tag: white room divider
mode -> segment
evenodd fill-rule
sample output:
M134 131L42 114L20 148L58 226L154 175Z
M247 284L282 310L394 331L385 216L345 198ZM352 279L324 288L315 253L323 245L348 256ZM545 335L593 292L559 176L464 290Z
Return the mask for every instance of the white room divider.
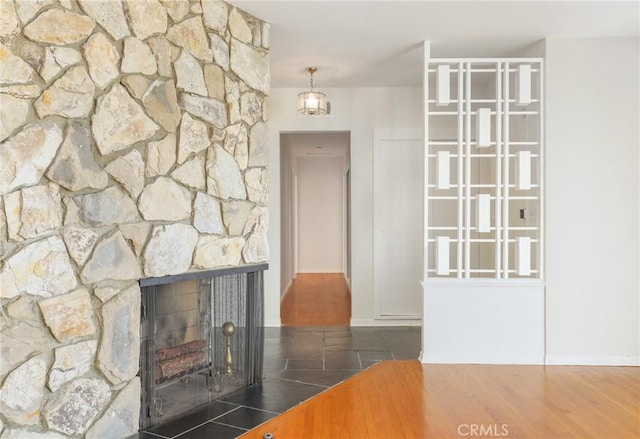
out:
M544 361L544 222L543 183L544 115L543 60L538 58L516 58L468 59L430 58L428 45L425 50L425 192L424 313L423 362L540 363Z
M426 78L426 199L427 277L451 277L460 279L482 277L505 279L513 277L543 278L543 272L543 61L539 59L429 59ZM528 259L519 244L529 242L532 253ZM452 248L448 249L442 245L441 237L448 237ZM516 267L516 262L522 263L530 261L531 267ZM451 260L447 261L438 251L449 253ZM445 270L437 265L448 263L449 268Z

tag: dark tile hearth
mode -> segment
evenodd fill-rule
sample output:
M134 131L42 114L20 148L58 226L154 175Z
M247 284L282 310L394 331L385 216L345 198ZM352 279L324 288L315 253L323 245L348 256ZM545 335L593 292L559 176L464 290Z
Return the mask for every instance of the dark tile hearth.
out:
M263 382L232 393L191 413L132 436L128 439L168 439L235 438L304 401L337 384L380 361L396 359L418 359L420 348L420 327L404 327L297 327L265 328L264 373Z

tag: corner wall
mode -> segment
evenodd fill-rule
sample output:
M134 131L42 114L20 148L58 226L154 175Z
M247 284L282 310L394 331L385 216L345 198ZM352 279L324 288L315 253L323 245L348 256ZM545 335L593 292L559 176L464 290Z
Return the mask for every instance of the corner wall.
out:
M546 339L546 363L551 364L581 364L640 365L640 142L639 39L546 39L547 126L546 167Z
M219 0L187 1L1 0L0 9L0 181L0 434L14 438L62 437L125 438L138 430L140 399L139 359L141 298L137 280L208 268L264 262L267 258L267 153L264 99L269 89L269 25Z

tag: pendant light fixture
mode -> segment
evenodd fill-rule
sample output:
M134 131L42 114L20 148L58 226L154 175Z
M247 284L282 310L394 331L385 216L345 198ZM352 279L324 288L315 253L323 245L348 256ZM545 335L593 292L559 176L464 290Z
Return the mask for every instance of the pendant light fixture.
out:
M297 111L302 114L309 115L321 115L327 113L327 105L326 96L323 92L314 91L314 74L318 69L315 67L307 67L306 70L310 75L310 90L298 94L298 98Z

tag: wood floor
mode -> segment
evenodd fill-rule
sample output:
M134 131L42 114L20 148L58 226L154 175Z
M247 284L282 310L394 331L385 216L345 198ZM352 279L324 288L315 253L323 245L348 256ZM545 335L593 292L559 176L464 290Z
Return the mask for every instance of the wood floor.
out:
M283 326L349 326L351 314L351 295L343 274L325 273L307 273L298 274L286 294L281 304L281 320Z
M373 439L400 438L439 439L469 437L492 437L548 439L572 438L619 439L640 437L640 367L507 366L491 365L423 365L416 361L384 361L309 400L243 435L241 439L262 439L266 433L273 433L273 439L310 438Z

